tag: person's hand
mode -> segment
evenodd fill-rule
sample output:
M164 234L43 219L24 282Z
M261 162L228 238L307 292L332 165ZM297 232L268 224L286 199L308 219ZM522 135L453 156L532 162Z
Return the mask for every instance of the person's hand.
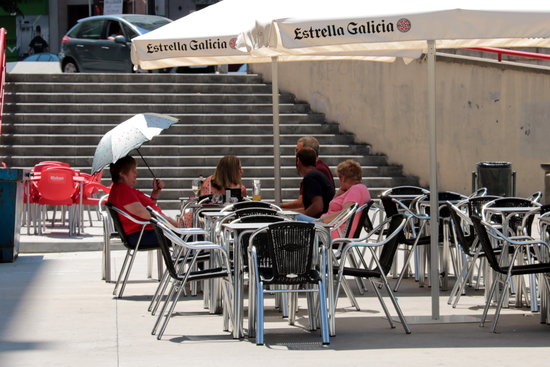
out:
M154 178L153 183L153 189L150 197L156 201L158 198L159 194L164 187L164 182L157 178Z
M165 186L164 182L157 178L154 178L153 181L153 191L158 192L160 192Z

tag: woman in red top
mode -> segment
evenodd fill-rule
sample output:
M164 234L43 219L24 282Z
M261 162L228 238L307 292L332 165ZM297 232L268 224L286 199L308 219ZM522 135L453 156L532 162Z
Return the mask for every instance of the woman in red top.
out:
M150 197L138 190L134 188L137 177L137 164L134 158L127 156L120 159L115 163L110 165L110 171L113 183L108 200L111 203L116 207L128 213L138 220L145 221L151 219L150 214L145 207L150 206L161 213L168 220L175 226L177 226L176 221L164 215L156 202L160 193L164 187L164 183L160 180L155 178L153 182L153 189ZM139 238L142 226L123 216L119 215L123 229L127 236L130 245L135 246ZM152 224L145 227L140 244L140 248L156 247L158 243Z

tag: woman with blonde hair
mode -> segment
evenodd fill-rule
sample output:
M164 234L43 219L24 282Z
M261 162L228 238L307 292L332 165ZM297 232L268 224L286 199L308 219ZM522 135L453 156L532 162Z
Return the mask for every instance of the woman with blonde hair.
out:
M226 188L240 188L242 197L247 196L246 188L242 185L241 180L243 171L239 157L233 156L224 156L219 161L213 175L206 178L201 188L200 195L217 194L225 194Z
M355 203L357 203L359 207L368 202L371 198L368 188L362 182L362 168L358 162L351 160L347 160L340 163L337 167L337 174L339 178L340 187L335 194L334 198L330 201L328 211L321 216L320 220L325 223L329 223L341 213ZM360 216L356 215L352 224L350 232L353 234L359 223ZM315 220L315 218L299 215L296 220L311 221ZM333 237L338 237L338 233L335 229L332 233Z

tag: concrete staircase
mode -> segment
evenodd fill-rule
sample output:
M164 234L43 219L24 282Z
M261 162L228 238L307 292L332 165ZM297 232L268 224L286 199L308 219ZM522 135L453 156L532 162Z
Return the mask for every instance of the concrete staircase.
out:
M50 160L65 161L85 172L89 172L96 146L103 134L119 123L138 113L156 112L173 116L181 120L140 149L157 176L165 181L167 187L161 198L160 205L167 209L178 208L178 197L190 195L191 179L201 175L205 177L212 173L219 159L225 155L236 155L241 158L244 170L243 183L250 188L252 178L261 178L264 199L273 199L273 164L271 86L263 82L260 75L229 74L225 75L207 74L7 74L5 113L0 140L0 159L15 168L30 168L39 161ZM283 199L297 198L300 179L296 174L294 164L294 151L296 140L303 135L315 135L321 143L321 157L334 171L337 164L346 159L358 160L364 168L365 181L374 197L387 187L406 184L417 184L417 178L403 176L401 166L389 165L386 156L372 153L368 145L355 143L353 135L340 131L337 123L327 122L323 114L312 112L306 102L297 102L292 94L280 93L281 129L281 155ZM151 176L139 159L138 188L146 189L151 187ZM104 173L104 184L110 184L108 169Z

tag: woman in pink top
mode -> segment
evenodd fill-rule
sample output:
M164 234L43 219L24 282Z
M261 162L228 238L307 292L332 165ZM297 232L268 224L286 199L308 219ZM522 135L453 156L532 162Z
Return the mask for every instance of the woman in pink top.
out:
M340 212L346 209L355 203L360 207L371 199L367 186L361 183L362 179L362 169L358 162L351 160L347 160L337 165L337 174L339 178L340 186L334 197L330 202L328 212L321 216L321 220L325 223L329 223L340 214ZM350 233L353 233L357 227L360 219L360 215L356 215L353 221ZM337 231L333 231L333 237L338 236Z
M371 198L369 191L366 185L362 184L362 169L358 162L351 160L347 160L337 165L337 173L340 183L340 187L333 198L330 202L328 211L318 219L299 214L295 220L311 222L319 219L325 223L329 223L335 218L344 210L357 203L359 207L368 202ZM353 233L359 224L360 217L359 213L354 218L350 232ZM336 238L340 237L337 230L332 230L332 237Z

